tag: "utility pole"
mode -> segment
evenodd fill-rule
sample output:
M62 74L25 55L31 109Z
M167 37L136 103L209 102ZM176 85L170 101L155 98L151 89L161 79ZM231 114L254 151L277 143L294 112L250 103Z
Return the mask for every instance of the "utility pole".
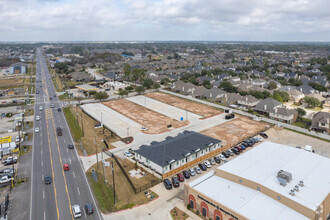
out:
M95 141L94 139L96 153L97 167L97 171L98 169L98 158L97 147L96 138L96 134L95 137Z
M105 164L103 164L103 174L104 180L104 184L106 184L105 170ZM103 155L104 149L103 149L101 154L102 156L102 162L103 160Z
M111 161L112 172L113 180L113 188L114 202L114 206L116 204L116 200L115 189L115 179L114 175L115 177L114 168L113 161Z

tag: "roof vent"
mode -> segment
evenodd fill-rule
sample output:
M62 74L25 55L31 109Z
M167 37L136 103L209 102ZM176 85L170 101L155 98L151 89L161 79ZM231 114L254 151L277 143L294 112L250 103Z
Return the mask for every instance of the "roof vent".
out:
M300 183L298 185L302 187L304 186L304 182L302 180L298 182Z
M296 195L295 194L294 190L292 189L291 189L289 194L292 196Z
M277 173L277 178L282 186L286 186L286 184L292 180L292 174L288 172L281 170Z
M299 186L297 185L296 184L294 190L298 192L299 190Z

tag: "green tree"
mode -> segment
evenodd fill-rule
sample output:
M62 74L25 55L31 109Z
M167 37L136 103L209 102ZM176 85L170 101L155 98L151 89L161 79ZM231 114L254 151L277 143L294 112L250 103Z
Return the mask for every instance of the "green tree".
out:
M150 89L152 87L153 83L154 82L150 79L145 79L143 82L143 86L148 89Z
M129 81L131 81L131 71L132 73L131 66L129 64L125 64L124 69L124 78Z
M277 88L277 84L275 82L271 81L268 85L268 89L271 90L273 90Z
M208 89L211 89L212 87L212 86L209 80L204 80L203 82L203 86Z
M308 105L310 107L314 108L320 106L320 104L321 104L319 100L313 97L306 96L304 99L304 100Z
M301 108L297 108L296 110L298 113L298 117L302 118L302 117L306 115L306 111L305 110Z
M96 92L94 95L94 99L99 100L103 100L108 98L110 96L105 92Z
M124 88L126 89L124 90L129 91L133 91L135 89L131 86L128 86Z
M162 86L163 85L167 85L170 81L169 78L163 78L161 81Z
M279 93L275 93L272 97L276 100L282 103L283 103L283 98L281 97Z
M309 85L310 86L314 89L323 92L321 91L326 92L327 92L327 88L324 86L318 83L314 82L310 82Z
M220 88L227 92L232 93L237 93L238 91L239 90L230 83L231 82L226 81L222 81L219 86L219 88Z
M135 91L139 94L143 93L144 91L145 93L145 88L142 86L138 86L140 87L136 87Z
M152 88L158 90L160 88L160 84L158 83L154 83L152 87L154 87Z
M119 92L119 96L127 96L128 95L128 91L126 90L120 90Z

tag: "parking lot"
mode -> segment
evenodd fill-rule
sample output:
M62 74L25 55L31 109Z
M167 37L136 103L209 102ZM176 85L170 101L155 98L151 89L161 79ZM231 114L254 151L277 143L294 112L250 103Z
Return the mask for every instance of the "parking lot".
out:
M148 130L143 131L148 134L155 134L165 132L171 130L172 128L176 128L184 126L186 122L176 120L172 118L166 116L137 104L125 99L118 100L105 102L103 104L116 111L136 122L146 128L148 128ZM170 129L167 125L171 125Z
M239 116L239 117L211 128L205 130L201 132L199 132L203 134L223 141L223 145L230 146L231 146L243 140L248 137L255 135L267 128L269 125L266 124L266 123L255 121L243 116Z
M176 107L196 114L201 116L205 118L213 116L222 113L220 110L212 107L195 102L184 99L167 94L158 92L154 93L149 93L145 95L145 96L162 102Z
M307 145L311 145L313 149L317 154L330 158L330 143L316 138L305 135L288 130L283 128L274 127L264 132L269 136L268 141L269 141L294 147L300 146L299 147L303 148Z

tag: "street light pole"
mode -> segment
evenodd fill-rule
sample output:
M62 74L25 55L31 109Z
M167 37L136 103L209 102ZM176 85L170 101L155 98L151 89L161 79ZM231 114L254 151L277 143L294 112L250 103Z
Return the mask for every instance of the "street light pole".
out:
M113 180L113 188L114 202L114 206L116 202L115 187L115 176L114 178L115 173L114 172L114 168L113 161L111 161L112 172Z
M82 135L84 138L84 132L83 121L81 113L80 115L81 119L82 131Z

